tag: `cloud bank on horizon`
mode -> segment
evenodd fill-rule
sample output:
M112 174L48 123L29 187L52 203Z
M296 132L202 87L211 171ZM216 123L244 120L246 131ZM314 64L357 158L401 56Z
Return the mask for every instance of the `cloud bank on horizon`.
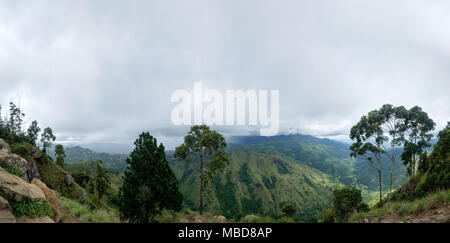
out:
M195 81L202 81L206 88L222 90L231 89L280 89L280 133L299 133L325 137L347 135L352 124L369 111L387 103L408 107L420 105L441 128L450 120L450 67L450 1L261 1L102 1L72 1L68 0L30 1L0 1L0 103L5 107L10 100L19 101L27 116L25 121L38 120L41 127L51 126L60 141L71 143L105 143L132 144L138 133L146 129L170 148L178 144L188 128L170 125L170 112L174 105L170 100L172 92L177 89L192 89ZM226 135L239 135L254 134L258 129L251 127L214 127Z

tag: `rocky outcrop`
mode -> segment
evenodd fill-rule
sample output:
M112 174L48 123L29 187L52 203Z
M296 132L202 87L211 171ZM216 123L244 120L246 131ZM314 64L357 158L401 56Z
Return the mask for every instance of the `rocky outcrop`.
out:
M36 178L40 179L40 175L38 169L36 165L33 161L28 161L18 155L10 153L7 149L1 149L0 152L0 166L7 167L9 167L17 169L21 174L23 179L29 182L34 178Z
M74 182L74 181L71 175L66 172L64 172L64 181L67 186L71 186Z
M4 169L0 167L0 195L9 199L20 200L25 197L27 198L39 200L45 200L45 195L43 191L37 186L33 184L29 183L22 179L5 171Z
M223 223L227 222L227 219L223 216L215 216L215 220L219 222L225 222Z
M57 222L60 221L62 208L60 203L56 196L55 192L47 187L45 183L44 183L38 179L34 178L32 182L32 184L36 185L37 186L42 190L45 195L45 197L49 202L53 209L55 214L54 220Z
M5 150L9 153L11 153L11 150L8 144L9 143L7 143L2 139L0 139L0 150Z
M32 147L31 152L31 154L34 159L38 159L42 157L40 150L34 147Z
M35 218L30 218L23 216L18 218L17 219L17 223L55 223L55 221L51 219L51 218L47 216Z
M225 223L229 222L227 220L224 216L211 216L192 214L185 214L183 218L182 216L179 220L180 223Z
M0 223L14 223L17 221L12 213L12 209L9 204L7 200L0 196Z

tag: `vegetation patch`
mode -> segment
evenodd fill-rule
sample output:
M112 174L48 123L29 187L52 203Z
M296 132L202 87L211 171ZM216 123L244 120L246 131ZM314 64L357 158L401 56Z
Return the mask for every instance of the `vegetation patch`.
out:
M381 215L394 214L402 215L409 214L417 214L430 209L436 207L442 206L450 203L450 189L445 191L439 191L435 193L429 195L423 198L412 201L404 201L400 202L392 201L386 203L381 207L373 207L370 211L366 212L356 213L351 216L349 220L351 222L358 222L362 219L368 217L376 217Z
M23 156L30 154L30 152L27 146L23 144L15 144L14 146L13 144L11 151L13 154L17 154Z
M43 182L52 189L62 193L62 196L77 200L83 197L83 189L79 185L75 183L70 186L67 186L64 181L64 170L51 160L47 155L43 153L38 163L36 163L41 176Z
M16 176L21 177L22 175L18 169L13 167L4 166L0 166L4 169L5 169L5 171L11 174Z
M83 223L120 223L120 219L118 215L114 210L106 208L95 209L91 209L84 205L74 200L61 196L59 199L63 208L69 211L70 214L77 218Z
M47 200L42 201L38 201L27 198L23 198L22 200L17 201L13 200L9 200L9 203L12 208L13 215L17 218L17 217L26 216L30 218L35 218L39 217L48 216L53 219L54 213L54 212L50 204Z

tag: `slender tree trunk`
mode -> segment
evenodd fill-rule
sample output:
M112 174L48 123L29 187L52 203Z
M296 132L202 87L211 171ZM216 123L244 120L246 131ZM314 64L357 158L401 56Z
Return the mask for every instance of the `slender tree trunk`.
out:
M392 193L393 177L393 173L395 158L395 154L393 149L392 156L392 163L390 173L390 193L389 191L390 195Z
M382 181L381 174L381 157L380 146L378 143L378 173L379 185L379 189L380 205L382 202L382 183L381 179Z
M203 194L202 196L203 192L203 156L201 152L200 157L200 215L202 215L203 207Z
M411 184L410 189L410 198L412 201L413 196L414 184L413 186L414 181L415 169L415 163L416 157L414 153L413 157L411 173L411 177L410 184Z
M393 177L392 173L393 173L391 168L390 177L390 189L389 194L393 193L392 192L392 177ZM392 166L393 168L393 163Z
M381 182L382 184L381 177L381 169L378 170L379 184L379 190L380 204L382 203L382 192L381 188L382 190L382 186Z
M393 144L392 149L392 163L390 173L390 189L389 194L393 193L392 192L393 176L393 172L395 160L395 148L394 143L391 144ZM393 137L393 142L395 141L395 134Z

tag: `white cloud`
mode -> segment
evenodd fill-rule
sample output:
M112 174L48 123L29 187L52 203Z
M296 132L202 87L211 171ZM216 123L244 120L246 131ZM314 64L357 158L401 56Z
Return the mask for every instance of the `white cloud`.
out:
M6 105L9 100L21 97L21 104L31 119L36 119L44 126L52 126L58 136L87 143L116 142L130 143L141 130L148 130L171 147L186 129L170 126L171 94L176 89L191 89L194 81L202 81L211 89L280 89L281 124L283 132L297 131L318 136L346 134L353 123L370 110L387 103L409 107L419 104L442 127L450 118L448 91L450 87L450 18L448 1L185 1L31 1L15 1L0 2L0 104ZM217 128L229 134L248 133L248 128Z

